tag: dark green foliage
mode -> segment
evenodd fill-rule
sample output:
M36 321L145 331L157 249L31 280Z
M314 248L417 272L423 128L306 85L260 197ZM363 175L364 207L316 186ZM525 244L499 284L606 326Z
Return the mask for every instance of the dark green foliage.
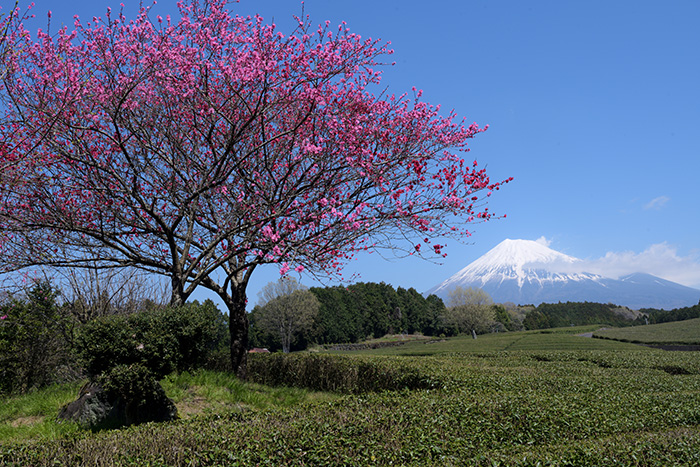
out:
M696 304L698 305L670 310L650 309L641 309L640 311L648 315L648 324L656 324L675 321L683 321L700 317L700 303ZM644 318L640 317L637 324L645 324Z
M523 322L524 327L528 330L594 324L603 324L611 326L628 326L633 325L634 321L615 311L618 307L614 305L588 302L562 302L554 304L542 303L534 310L527 313Z
M519 324L513 320L505 307L501 305L494 305L493 307L495 315L495 320L503 325L506 330L511 331L519 330Z
M278 336L271 332L260 323L261 319L261 307L256 305L250 313L248 317L249 321L249 344L251 348L266 348L271 351L276 351L281 349L281 344Z
M120 398L140 404L145 404L151 399L157 396L159 386L149 369L142 365L138 364L133 364L127 365L121 364L115 366L98 377L97 381L109 396L115 398Z
M100 318L87 323L80 328L76 341L76 348L89 376L96 376L109 371L115 366L141 364L159 379L176 370L181 371L205 365L213 351L227 347L227 330L226 317L219 311L213 302L207 300L203 305L196 302L177 308L157 308L125 316L113 316Z
M423 375L414 367L398 364L390 359L382 360L333 355L311 354L258 354L249 359L249 381L272 386L285 386L300 387L318 391L330 391L351 394L389 390L414 389L425 389L433 387L437 382Z
M0 394L5 393L22 392L75 378L78 372L72 358L73 330L75 322L65 308L57 304L58 291L48 282L40 282L27 292L25 298L11 301L0 308L0 316L4 317L0 322Z
M337 286L325 288L310 288L311 292L316 295L321 305L314 335L314 340L319 343L357 342L365 337L363 327L363 317L358 314L347 288Z
M311 334L313 342L323 344L357 342L368 337L381 337L387 334L410 333L421 333L427 335L435 335L441 332L438 317L445 308L442 300L433 295L425 298L413 288L405 289L401 288L395 289L390 285L383 283L358 283L346 287L310 288L321 304L316 325Z

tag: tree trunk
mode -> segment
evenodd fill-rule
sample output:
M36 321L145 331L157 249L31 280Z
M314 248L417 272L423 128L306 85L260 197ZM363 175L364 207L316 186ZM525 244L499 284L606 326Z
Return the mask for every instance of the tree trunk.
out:
M173 307L179 307L184 305L188 297L184 292L183 281L178 277L174 275L171 279L172 288L170 306Z
M229 312L229 328L231 341L230 348L232 368L239 379L246 380L247 376L247 351L249 343L248 335L249 327L248 317L246 311L246 284L232 285L231 292L231 296L224 299Z

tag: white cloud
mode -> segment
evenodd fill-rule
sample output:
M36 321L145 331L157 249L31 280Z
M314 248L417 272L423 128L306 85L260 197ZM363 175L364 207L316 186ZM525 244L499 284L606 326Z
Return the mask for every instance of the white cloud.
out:
M670 201L670 198L667 196L660 196L653 199L647 203L644 207L645 210L657 209L661 209L666 203Z
M552 240L550 240L543 236L542 236L536 240L535 241L540 244L545 246L549 247L552 242Z
M658 277L691 287L700 288L700 255L697 251L686 256L680 256L675 248L664 242L652 245L640 253L630 251L618 252L609 252L602 258L590 260L585 260L577 264L577 269L599 274L607 277L618 278L627 274L638 272L648 273Z

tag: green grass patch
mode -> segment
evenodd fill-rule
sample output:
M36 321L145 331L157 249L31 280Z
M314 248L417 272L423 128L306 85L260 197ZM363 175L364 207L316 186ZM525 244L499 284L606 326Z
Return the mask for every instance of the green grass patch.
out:
M22 395L5 397L0 401L0 440L42 440L53 439L80 431L75 423L56 421L59 408L75 399L79 389L84 382L80 381L61 385L54 385Z
M332 400L337 397L329 393L315 392L295 387L272 387L251 383L244 383L237 379L232 373L204 370L169 375L161 383L166 393L173 401L178 409L178 413L181 418L188 418L201 414L210 414L231 411L241 411L269 409L275 407L290 407L304 402Z
M289 407L311 401L330 401L339 396L328 393L321 393L293 387L278 387L274 388L251 383L243 383L230 373L202 370L169 375L161 383L166 393L173 401L177 407L180 418L184 419L221 413ZM56 419L61 407L75 399L84 381L72 383L52 386L23 395L4 398L0 404L0 440L5 443L32 440L46 441L59 439L86 432L74 423Z
M623 328L615 328L595 331L594 336L599 338L612 339L625 342L665 345L700 345L700 318L689 320L631 327Z

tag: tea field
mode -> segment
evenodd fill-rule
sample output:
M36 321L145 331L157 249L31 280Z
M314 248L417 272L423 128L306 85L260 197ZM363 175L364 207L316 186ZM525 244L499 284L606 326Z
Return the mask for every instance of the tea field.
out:
M700 465L700 359L696 352L667 352L624 343L577 336L594 329L575 328L546 332L512 333L414 343L349 355L314 354L294 355L287 362L280 356L255 356L252 367L263 373L266 365L275 364L280 379L311 388L335 374L348 379L335 397L298 398L300 402L281 406L233 407L202 413L177 422L143 425L110 432L72 432L53 438L0 441L0 465L119 465L318 466L353 465L465 466L606 465L645 466ZM380 392L352 382L382 381Z
M656 324L623 328L602 329L594 331L594 336L607 339L611 339L628 342L663 345L700 345L700 318Z

